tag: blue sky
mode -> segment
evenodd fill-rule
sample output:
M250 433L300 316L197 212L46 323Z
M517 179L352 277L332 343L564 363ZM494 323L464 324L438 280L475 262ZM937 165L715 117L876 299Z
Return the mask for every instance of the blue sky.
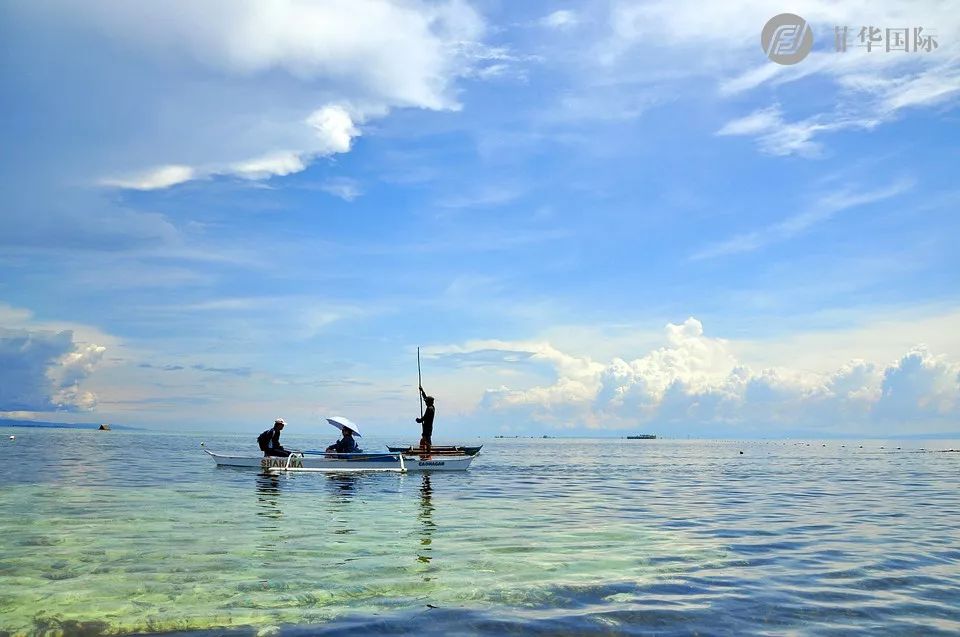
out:
M758 45L760 29L778 9L762 2L448 3L366 1L125 4L9 3L0 8L0 33L8 47L0 64L3 210L0 226L0 412L8 417L125 423L150 427L254 430L276 417L313 428L326 415L345 414L383 435L416 434L416 347L423 347L424 386L437 396L440 437L524 433L744 436L842 433L869 435L960 432L960 288L957 100L960 93L960 20L946 2L850 3L832 8L808 1L784 9L805 16L816 33L813 53L794 67L772 64ZM833 25L925 28L939 44L930 52L833 51Z

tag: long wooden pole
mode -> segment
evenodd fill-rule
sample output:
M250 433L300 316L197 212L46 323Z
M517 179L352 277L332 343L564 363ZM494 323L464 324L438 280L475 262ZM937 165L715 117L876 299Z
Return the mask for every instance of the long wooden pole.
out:
M418 394L420 401L420 410L421 420L423 417L423 399L422 392L419 390L422 386L422 382L420 360L420 349L418 346L417 351L418 375Z

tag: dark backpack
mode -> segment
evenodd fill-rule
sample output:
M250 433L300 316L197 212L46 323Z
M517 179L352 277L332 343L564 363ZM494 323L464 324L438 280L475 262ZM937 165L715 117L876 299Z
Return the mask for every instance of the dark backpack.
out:
M265 452L269 449L269 446L273 432L271 428L259 435L257 439L258 444L261 450Z

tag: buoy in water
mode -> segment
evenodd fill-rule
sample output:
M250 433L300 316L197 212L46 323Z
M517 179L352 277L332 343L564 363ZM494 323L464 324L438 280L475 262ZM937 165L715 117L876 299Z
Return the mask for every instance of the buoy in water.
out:
M10 435L9 438L11 440L15 440L15 435Z

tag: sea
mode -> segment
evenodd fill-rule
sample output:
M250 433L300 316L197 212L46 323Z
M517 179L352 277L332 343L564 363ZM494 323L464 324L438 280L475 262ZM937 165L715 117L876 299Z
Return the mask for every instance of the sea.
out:
M262 475L257 469L217 468L203 450L256 453L255 433L229 434L5 428L0 439L0 635L466 635L960 635L960 452L959 441L765 440L488 439L468 472ZM323 448L338 432L300 436L283 434L287 447ZM412 440L362 438L367 451Z

